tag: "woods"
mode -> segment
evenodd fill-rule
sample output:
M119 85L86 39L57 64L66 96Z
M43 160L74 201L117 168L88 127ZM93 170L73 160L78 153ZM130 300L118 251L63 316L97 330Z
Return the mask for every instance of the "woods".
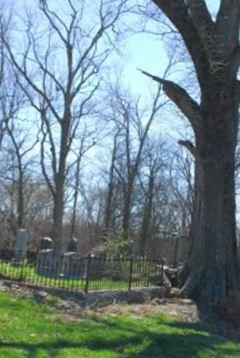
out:
M1 199L0 208L1 248L11 248L18 228L26 228L30 233L32 250L36 250L42 237L49 236L53 239L55 251L61 251L67 247L70 239L76 237L80 251L113 254L160 255L171 266L185 265L180 295L194 297L209 304L239 291L239 268L237 244L236 192L239 113L239 88L238 71L240 62L239 45L240 5L238 0L221 0L214 11L205 0L154 0L150 2L119 0L111 1L99 0L96 7L88 1L66 0L61 8L52 1L38 2L29 1L27 9L21 8L21 16L4 4L1 14L0 93L0 187ZM129 85L119 64L124 58L121 54L123 43L136 34L146 37L149 32L155 39L156 51L163 51L163 42L168 56L164 64L156 63L156 70L140 67L136 62L134 84ZM170 127L172 119L177 120L179 131ZM140 76L145 86L138 86L137 80ZM137 21L136 30L132 28L133 17Z

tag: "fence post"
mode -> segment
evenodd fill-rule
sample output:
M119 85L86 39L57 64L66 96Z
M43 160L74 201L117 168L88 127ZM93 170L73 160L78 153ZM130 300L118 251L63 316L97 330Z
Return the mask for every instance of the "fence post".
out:
M132 282L133 267L133 258L132 255L130 259L129 274L129 283L128 290L131 290Z
M89 276L91 264L91 255L90 253L87 257L86 275L85 282L85 287L84 291L86 295L88 293L89 281Z

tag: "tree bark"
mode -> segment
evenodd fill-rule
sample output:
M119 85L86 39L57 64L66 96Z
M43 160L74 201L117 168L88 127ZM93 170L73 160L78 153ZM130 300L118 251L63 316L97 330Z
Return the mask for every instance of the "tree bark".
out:
M239 271L236 239L235 180L235 155L238 133L239 83L237 76L240 63L240 47L239 40L240 18L240 3L236 0L221 0L216 19L212 19L205 0L176 1L172 0L152 0L165 14L180 33L193 63L201 92L201 100L200 104L194 101L185 90L175 83L150 75L155 81L162 84L166 94L189 120L195 135L195 147L190 141L181 141L180 144L184 145L194 156L196 161L195 178L195 199L191 233L192 240L189 257L186 267L186 281L181 291L181 295L191 295L207 305L227 297L230 292L239 292Z
M191 245L188 263L189 276L182 289L182 293L191 295L209 303L218 299L225 298L231 292L239 290L239 274L237 250L236 235L235 202L235 153L237 141L238 121L238 106L236 86L226 84L222 91L217 88L206 95L207 100L203 101L202 108L206 115L204 129L196 133L196 147L199 155L196 159L195 180L195 188L196 194L191 233ZM223 101L219 100L224 91Z
M53 205L53 222L51 231L51 235L50 235L53 240L54 245L54 249L57 253L63 250L63 225L64 205L64 192L63 187L64 189L64 183L56 192L54 196Z

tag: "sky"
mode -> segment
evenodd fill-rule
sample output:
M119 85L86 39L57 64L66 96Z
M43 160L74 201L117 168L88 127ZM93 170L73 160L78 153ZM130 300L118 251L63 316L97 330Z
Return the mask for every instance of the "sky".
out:
M149 91L149 85L151 81L141 74L138 70L138 68L143 69L151 73L160 75L163 74L168 62L167 55L163 42L155 36L148 35L143 33L127 36L121 47L122 55L117 57L116 58L123 73L126 80L126 84L131 86L132 89L140 93ZM36 4L40 0L0 0L0 6L6 6L11 7L19 14L24 13L24 9ZM216 13L219 6L220 0L206 0L207 5L212 13ZM57 4L58 8L62 4L64 7L65 0L48 0L50 3ZM138 2L144 3L144 0L139 0ZM129 17L129 21L131 22L133 18ZM152 87L151 83L150 87Z
M149 83L149 79L144 78L144 76L136 69L140 68L150 72L151 73L159 75L163 74L166 68L168 62L166 50L164 45L161 39L159 39L154 35L147 35L142 33L131 37L126 41L126 50L128 54L128 58L126 64L125 70L126 76L134 89L134 87L144 89L142 90L146 91ZM220 0L206 0L207 5L210 11L215 14L219 8Z
M151 93L155 91L157 85L153 81L145 76L138 70L139 68L155 75L162 76L168 64L168 57L166 47L159 36L140 33L138 34L132 35L124 41L124 56L119 60L122 61L121 66L125 69L123 71L126 84L136 93L147 97ZM168 119L160 124L160 129L162 128L168 136L174 140L179 140L179 135L188 136L190 132L186 126L187 122L183 121L179 122L175 115L174 118ZM205 0L210 12L214 15L217 13L220 4L220 0ZM169 78L178 81L174 74Z
M156 83L142 74L138 69L142 69L159 76L163 75L168 63L167 51L163 42L158 36L140 33L126 35L124 41L120 42L119 52L113 56L113 60L114 66L110 72L110 77L114 78L117 72L122 72L121 78L126 86L138 95L140 95L144 98L149 99L151 94L155 92L157 88ZM175 142L182 137L186 140L191 133L186 125L188 121L180 120L175 112L167 114L167 118L162 118L153 126L153 131L162 132ZM24 18L24 11L32 6L35 7L38 0L9 0L6 4L6 0L0 0L0 5L12 6L13 10ZM207 0L206 2L211 12L216 13L220 0ZM66 4L66 0L47 0L51 3L58 6ZM134 22L133 17L129 16L129 28L134 27ZM174 76L173 77L174 80L179 81ZM139 2L144 2L144 0L139 0Z
M113 79L117 71L122 73L121 77L125 85L131 89L131 91L148 99L152 93L156 92L157 86L153 81L142 74L138 69L142 69L159 76L163 75L168 63L167 51L163 42L158 36L140 33L126 35L124 41L120 43L119 52L115 55L113 57L114 66L111 71L110 75ZM168 117L158 122L154 128L155 131L162 131L174 140L178 140L180 136L188 136L189 132L186 121L179 121L176 114L172 113L168 115ZM38 0L8 0L7 4L5 0L0 0L0 4L3 5L12 6L13 10L21 16L24 17L24 11L31 6L35 7ZM211 12L216 13L219 6L220 0L205 0ZM66 4L66 0L47 0L51 3L58 6ZM129 27L134 27L134 22L132 23L133 18L129 15ZM144 2L144 0L139 0L139 2ZM175 77L172 78L177 81Z

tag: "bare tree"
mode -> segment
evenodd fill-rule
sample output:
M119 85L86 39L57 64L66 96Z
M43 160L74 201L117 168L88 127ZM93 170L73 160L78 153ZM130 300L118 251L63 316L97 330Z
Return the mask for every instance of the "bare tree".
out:
M52 236L54 240L56 250L60 250L62 246L62 239L65 187L69 153L82 122L91 115L94 108L93 98L99 86L100 77L98 75L99 71L109 54L109 50L102 44L111 42L119 31L111 32L120 16L125 12L125 5L126 1L113 3L109 2L99 1L97 14L91 13L84 1L75 6L71 0L66 0L64 5L67 9L68 16L61 13L60 9L55 10L46 3L42 4L40 11L48 29L42 38L42 26L35 26L31 13L26 20L26 45L23 55L19 55L3 34L2 38L8 55L18 75L19 85L25 93L33 107L40 114L41 122L41 167L45 179L53 198L53 219ZM88 10L93 17L93 27L85 23L84 17ZM56 59L56 55L60 60L60 69ZM67 69L62 72L61 68Z
M112 117L118 131L114 140L114 144L110 178L112 182L113 172L121 184L123 196L122 223L121 225L126 237L128 237L130 226L131 211L133 200L134 187L141 163L143 149L151 126L154 120L158 115L164 104L162 99L160 86L152 102L151 108L141 110L140 98L135 101L130 98L129 93L123 93L118 85L113 92L112 103L113 112ZM112 191L112 184L108 189ZM110 210L108 201L108 212ZM108 200L109 202L109 196L111 193L109 191Z
M25 199L24 190L26 178L25 175L27 170L29 166L33 164L33 159L31 155L29 159L30 152L32 151L37 143L37 140L32 143L29 143L29 139L27 134L21 135L21 130L18 125L17 129L14 122L17 118L13 118L13 120L7 120L6 125L7 133L12 143L13 149L12 154L13 152L16 159L17 179L16 177L17 185L17 224L18 228L22 228L26 225L24 221L25 217L24 213L25 211Z
M170 186L178 213L178 225L176 225L176 232L174 248L174 257L173 262L174 266L178 266L179 262L183 263L183 257L186 261L191 243L190 231L191 221L193 213L194 201L195 197L194 184L194 161L192 156L188 153L184 153L183 150L173 152L173 159L169 169L170 169Z
M152 219L154 208L154 196L160 194L156 192L156 186L157 178L159 177L163 178L165 176L159 171L164 171L167 165L166 158L166 152L169 154L166 147L166 143L160 138L158 138L157 141L153 139L149 139L145 148L144 153L142 173L140 173L139 178L143 192L144 198L143 208L142 221L140 229L139 246L139 252L143 257L147 252L147 244L151 243L153 235L152 230L153 226L152 223Z
M78 200L80 192L81 180L80 181L81 173L81 167L82 161L84 157L91 148L95 146L96 142L92 137L92 133L90 133L85 127L84 131L81 136L79 148L77 153L75 152L76 159L74 163L73 168L74 174L72 179L73 185L73 194L72 213L70 229L70 239L74 237L75 233L76 225L77 214Z
M109 171L108 186L106 195L105 216L104 221L104 225L107 231L110 229L113 229L114 225L114 220L113 218L115 209L114 206L114 191L116 190L115 169L114 169L116 164L117 154L117 142L120 131L119 128L115 134L114 133L113 140L113 146L112 150L111 161Z

